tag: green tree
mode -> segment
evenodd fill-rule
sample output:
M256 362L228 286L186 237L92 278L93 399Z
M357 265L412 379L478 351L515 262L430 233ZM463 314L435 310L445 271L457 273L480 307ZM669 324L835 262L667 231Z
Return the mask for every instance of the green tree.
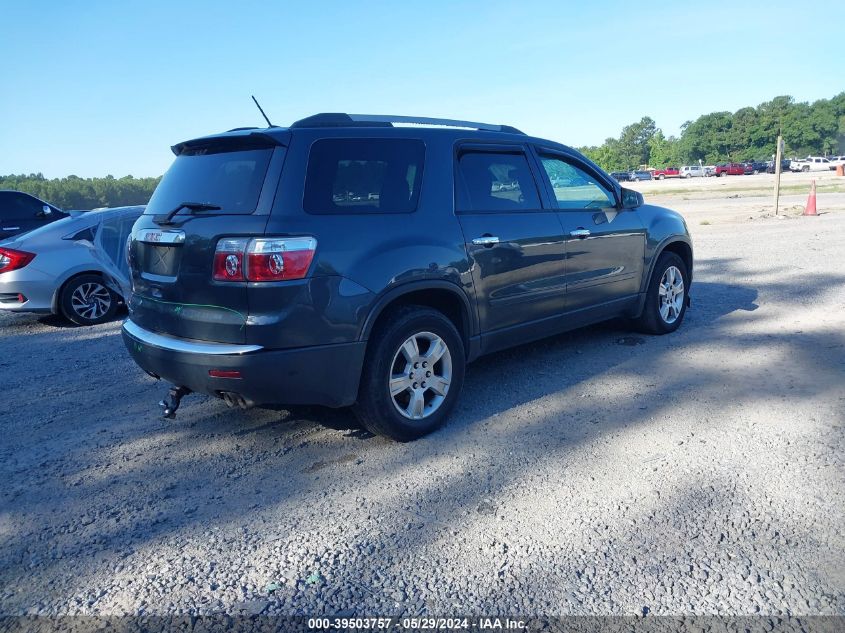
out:
M0 189L8 189L26 192L64 209L85 209L146 204L161 178L137 178L127 176L117 179L110 175L103 178L90 178L84 179L74 175L59 179L46 179L41 173L0 176Z

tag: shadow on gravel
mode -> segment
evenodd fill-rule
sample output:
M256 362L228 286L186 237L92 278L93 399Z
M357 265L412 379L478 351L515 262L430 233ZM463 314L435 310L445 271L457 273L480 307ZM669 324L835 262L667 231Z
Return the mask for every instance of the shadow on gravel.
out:
M692 308L679 332L665 337L642 337L642 344L619 343L631 334L622 321L601 324L481 358L469 368L461 400L449 425L426 439L402 446L362 432L351 413L309 407L288 412L227 410L220 400L199 401L173 423L129 411L123 418L78 414L73 419L73 438L66 443L45 441L30 460L15 456L30 439L24 429L2 439L2 479L14 483L4 491L7 515L14 517L2 534L0 585L19 586L36 570L48 577L67 574L67 560L83 559L111 569L149 544L186 534L205 534L215 526L240 525L246 517L277 512L283 525L314 519L308 513L325 495L369 497L379 521L350 517L345 539L366 538L367 531L396 536L397 548L420 549L449 531L448 518L459 508L487 508L493 520L503 507L497 497L527 471L543 473L544 463L568 459L578 446L672 413L673 407L687 394L717 390L727 403L763 401L784 397L783 385L760 373L752 391L731 382L724 368L689 360L701 349L728 345L737 356L770 345L787 349L795 366L811 366L822 372L842 372L845 336L786 332L736 333L731 326L735 320L758 310L761 293L770 301L791 303L817 300L842 277L818 274L799 289L785 283L757 283L749 273L747 285L728 285L711 280L743 263L740 258L699 261L698 278L692 285ZM90 380L109 382L135 370L123 353L115 366L104 365ZM429 463L453 458L455 466L429 482L412 477ZM600 377L613 371L631 384L631 392L602 390ZM790 398L811 398L832 386L822 380L812 386L796 386ZM163 391L163 385L127 385L126 400ZM669 362L676 369L671 380L659 384L647 378ZM92 584L93 567L72 572L79 589ZM54 379L72 390L79 377L56 374ZM420 520L433 529L408 532ZM416 518L403 509L413 499ZM324 429L344 431L340 437ZM375 564L365 558L354 564Z

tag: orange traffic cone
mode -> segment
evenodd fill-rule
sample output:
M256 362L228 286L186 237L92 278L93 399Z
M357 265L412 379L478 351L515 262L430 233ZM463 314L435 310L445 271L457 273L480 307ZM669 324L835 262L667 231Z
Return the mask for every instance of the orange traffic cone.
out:
M816 201L816 182L813 178L810 192L806 206L803 213L804 216L817 216Z

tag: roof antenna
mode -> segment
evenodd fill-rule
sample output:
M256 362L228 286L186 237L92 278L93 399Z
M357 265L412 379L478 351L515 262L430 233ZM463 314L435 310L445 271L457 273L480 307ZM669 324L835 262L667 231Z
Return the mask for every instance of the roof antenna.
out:
M268 125L268 127L274 127L267 116L264 111L255 97L251 95L251 97L255 104L258 108L261 113L261 114L266 121Z

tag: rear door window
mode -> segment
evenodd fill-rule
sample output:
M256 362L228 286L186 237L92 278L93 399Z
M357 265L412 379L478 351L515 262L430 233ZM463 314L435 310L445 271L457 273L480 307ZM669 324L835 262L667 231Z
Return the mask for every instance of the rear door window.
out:
M456 190L457 194L456 207L458 211L469 212L539 210L541 206L538 191L527 160L523 153L506 153L479 151L467 151L460 155L458 162Z
M422 141L411 139L392 139L360 138L356 139L322 139L314 142L310 149L307 167L303 205L305 212L317 214L411 213L417 209L426 147Z
M215 213L249 214L255 212L272 155L272 148L246 149L232 149L213 147L190 148L182 151L163 177L148 204L145 214L164 214L187 202L208 204L220 207Z

